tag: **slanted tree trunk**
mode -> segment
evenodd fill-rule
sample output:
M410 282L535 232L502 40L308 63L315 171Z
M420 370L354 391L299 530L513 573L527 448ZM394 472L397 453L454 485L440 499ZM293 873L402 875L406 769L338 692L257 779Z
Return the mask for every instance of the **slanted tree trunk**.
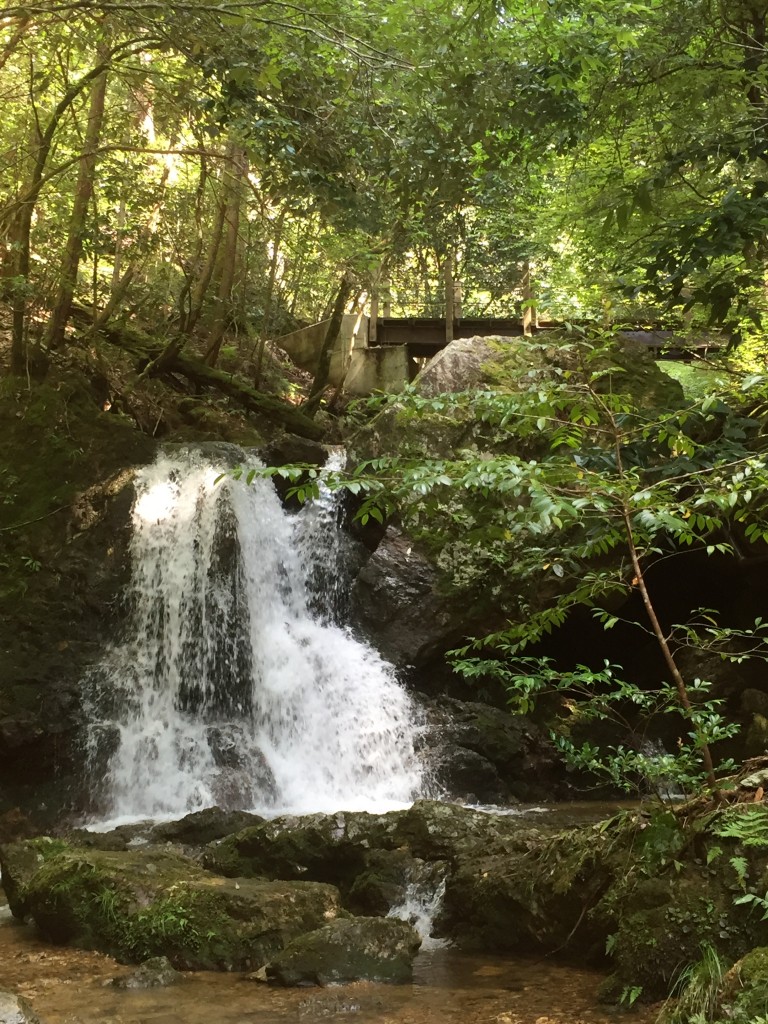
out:
M301 408L303 413L312 419L317 412L324 391L328 383L333 346L337 340L341 330L345 308L353 287L353 282L350 274L346 273L342 276L318 360L318 365L309 396Z
M82 254L87 215L93 191L97 154L104 118L107 76L105 71L92 81L90 100L83 152L79 168L67 241L59 273L59 291L46 334L46 343L50 348L62 344L74 297Z

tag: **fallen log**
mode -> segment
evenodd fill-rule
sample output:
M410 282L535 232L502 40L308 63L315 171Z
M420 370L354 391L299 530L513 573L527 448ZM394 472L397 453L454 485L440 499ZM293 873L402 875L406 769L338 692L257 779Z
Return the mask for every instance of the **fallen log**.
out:
M172 346L161 345L134 325L119 325L112 323L98 326L98 333L110 343L123 349L142 362L149 375L177 374L184 377L196 386L209 387L224 393L247 409L278 423L291 433L314 440L321 440L324 430L295 407L284 401L262 393L234 375L208 366L201 360L183 354ZM77 305L72 311L72 319L86 329L93 326L92 310Z

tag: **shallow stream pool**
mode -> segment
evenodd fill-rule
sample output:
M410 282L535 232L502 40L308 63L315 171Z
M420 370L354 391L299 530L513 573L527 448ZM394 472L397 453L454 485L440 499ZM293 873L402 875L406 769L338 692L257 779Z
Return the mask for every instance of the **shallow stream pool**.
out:
M0 906L0 988L24 995L46 1024L310 1024L314 1021L390 1024L614 1024L625 1017L596 1005L596 993L603 975L550 962L468 955L447 948L427 949L416 958L414 984L400 987L363 983L327 988L280 989L249 981L238 975L202 972L188 975L184 983L167 988L136 991L117 989L109 984L110 979L131 970L98 953L51 946L36 937L33 926L15 923L5 905ZM652 1024L659 1009L645 1008L626 1017L627 1024Z

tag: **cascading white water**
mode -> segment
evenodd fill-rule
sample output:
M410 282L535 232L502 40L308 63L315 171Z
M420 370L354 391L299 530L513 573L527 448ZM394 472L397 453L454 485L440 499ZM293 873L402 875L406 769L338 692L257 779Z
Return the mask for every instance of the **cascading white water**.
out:
M218 480L222 466L244 458L243 453L212 454L183 450L160 455L154 465L137 472L133 521L130 614L124 641L110 649L91 680L89 754L93 777L101 780L101 815L113 821L177 816L215 803L273 814L350 809L385 810L410 803L422 790L422 772L414 747L418 732L413 705L388 664L335 620L337 567L331 563L340 550L333 499L327 494L297 514L285 513L270 481Z
M446 888L446 875L437 876L428 872L424 877L411 880L406 889L402 902L392 907L387 916L411 923L422 940L422 950L443 948L449 944L447 940L434 937L432 933L437 918L443 907Z

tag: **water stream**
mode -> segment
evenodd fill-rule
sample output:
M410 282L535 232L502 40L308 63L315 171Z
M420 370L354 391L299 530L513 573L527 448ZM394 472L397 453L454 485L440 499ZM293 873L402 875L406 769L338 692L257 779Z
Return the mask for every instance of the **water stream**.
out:
M381 811L405 806L423 791L422 771L415 749L419 726L414 706L389 665L338 622L344 572L343 547L333 497L327 493L298 513L286 513L269 480L219 479L223 463L250 462L243 451L168 451L137 474L131 549L132 574L124 639L111 647L90 680L88 757L99 817L117 821L175 817L212 804L273 814L360 809Z
M132 970L99 953L51 946L37 939L31 926L13 922L0 905L0 988L23 994L46 1024L287 1024L310 1024L315 1021L349 1022L353 1024L614 1024L624 1018L628 1024L652 1024L660 1008L643 1007L626 1016L596 1005L596 994L603 976L597 972L563 966L552 961L465 955L450 949L426 949L415 959L413 984L396 986L370 983L359 983L323 989L278 989L222 973L201 972L187 976L183 983L165 989L123 990L111 986L110 980Z

